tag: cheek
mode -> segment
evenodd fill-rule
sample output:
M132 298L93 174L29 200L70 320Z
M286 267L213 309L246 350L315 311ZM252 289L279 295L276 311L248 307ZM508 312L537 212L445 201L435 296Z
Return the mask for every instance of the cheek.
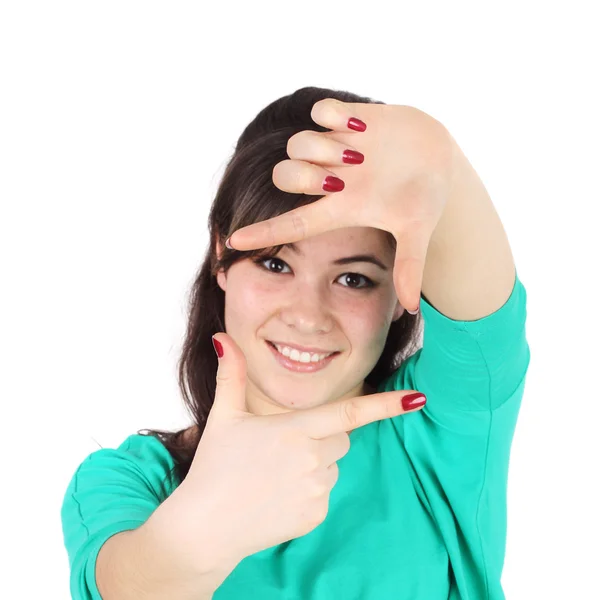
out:
M348 299L344 304L344 319L349 336L352 336L366 344L375 348L379 348L385 341L389 327L390 319L388 314L389 310L389 306L386 298L376 294Z
M229 284L227 290L227 311L232 318L247 324L254 323L262 320L269 313L274 297L271 287L249 277L237 279L234 285Z

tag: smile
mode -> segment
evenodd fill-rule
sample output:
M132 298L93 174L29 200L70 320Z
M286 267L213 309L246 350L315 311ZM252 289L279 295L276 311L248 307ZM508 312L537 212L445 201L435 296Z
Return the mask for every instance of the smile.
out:
M318 354L309 354L308 352L300 353L297 350L284 347L281 347L281 352L272 342L266 341L272 353L280 365L291 371L305 373L312 373L324 369L336 357L341 353L335 352L328 355Z

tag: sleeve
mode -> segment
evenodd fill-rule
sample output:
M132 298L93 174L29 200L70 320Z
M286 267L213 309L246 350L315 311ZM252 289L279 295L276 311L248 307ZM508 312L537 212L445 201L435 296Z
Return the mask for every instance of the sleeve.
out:
M403 363L382 385L381 391L412 389L424 392L429 400L422 410L391 419L397 435L402 441L411 466L411 477L423 505L439 525L451 563L451 599L472 600L505 600L500 581L504 561L507 518L507 485L510 451L524 389L530 356L526 335L526 290L516 274L514 287L508 301L493 314L475 321L455 321L441 314L422 297L421 308L424 320L423 347Z
M96 584L95 572L96 560L101 547L113 535L122 531L135 529L144 523L171 491L170 475L173 462L168 452L157 438L149 436L135 435L130 437L117 449L102 449L92 453L82 462L70 482L65 494L61 510L63 537L69 560L71 597L75 600L102 600Z

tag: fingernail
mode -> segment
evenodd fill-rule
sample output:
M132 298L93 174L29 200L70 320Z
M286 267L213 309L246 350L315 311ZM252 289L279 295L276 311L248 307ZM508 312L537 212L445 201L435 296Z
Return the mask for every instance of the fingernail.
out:
M233 249L229 242L230 238L228 238L225 242L226 247L230 249Z
M343 152L342 159L344 163L355 164L361 164L364 160L364 156L362 153L348 149Z
M423 406L427 402L426 395L419 393L414 393L406 396L402 398L402 405L404 410L411 410Z
M332 176L327 176L323 182L322 189L326 191L337 192L343 190L345 186L344 182L340 179L336 177Z
M362 121L356 118L351 118L348 120L347 127L349 128L356 131L363 132L366 130L366 124Z
M223 353L223 348L221 343L213 337L212 340L215 351L218 357L219 358L223 357L224 351Z
M411 311L407 309L406 310L409 314L414 315L415 315L419 312L419 308L418 307L415 311Z

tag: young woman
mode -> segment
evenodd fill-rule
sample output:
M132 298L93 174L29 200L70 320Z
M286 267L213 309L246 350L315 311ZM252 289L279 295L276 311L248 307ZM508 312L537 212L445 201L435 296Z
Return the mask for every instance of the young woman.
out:
M510 450L530 358L525 332L527 292L517 276L506 234L482 183L442 123L413 107L389 105L346 92L308 87L277 100L262 110L243 132L217 192L209 217L210 246L192 289L187 333L180 362L179 384L194 424L180 432L140 431L115 449L96 450L81 463L67 489L62 509L63 532L71 569L71 591L74 598L262 599L441 599L499 600L506 539L506 491Z

